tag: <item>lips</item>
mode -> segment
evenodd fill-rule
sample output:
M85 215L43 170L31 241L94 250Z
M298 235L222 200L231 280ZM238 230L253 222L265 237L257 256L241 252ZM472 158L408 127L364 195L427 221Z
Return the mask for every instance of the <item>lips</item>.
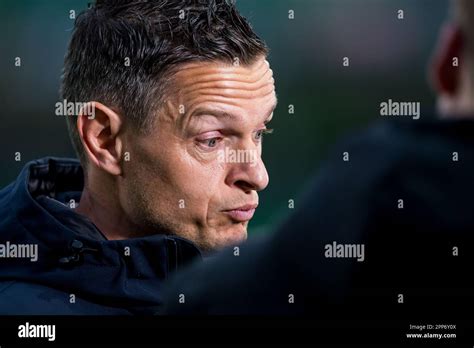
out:
M259 204L247 204L240 207L228 210L224 210L223 212L227 215L233 220L237 222L245 222L250 220L253 216L258 205Z

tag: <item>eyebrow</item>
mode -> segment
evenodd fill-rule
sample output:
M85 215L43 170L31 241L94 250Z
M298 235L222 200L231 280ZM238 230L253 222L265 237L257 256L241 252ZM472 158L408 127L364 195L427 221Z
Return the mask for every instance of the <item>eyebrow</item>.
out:
M191 116L191 118L202 116L213 116L217 118L229 118L236 119L240 118L240 116L232 114L217 108L209 107L205 107L203 108L199 108L194 111Z
M199 108L194 111L190 118L190 119L196 117L203 116L207 115L216 117L217 118L222 118L239 119L242 117L240 116L235 114L229 113L221 109L217 108L207 107L203 107L205 108ZM264 122L265 124L269 122L272 115L277 106L278 100L275 101L275 102L266 114L268 115Z

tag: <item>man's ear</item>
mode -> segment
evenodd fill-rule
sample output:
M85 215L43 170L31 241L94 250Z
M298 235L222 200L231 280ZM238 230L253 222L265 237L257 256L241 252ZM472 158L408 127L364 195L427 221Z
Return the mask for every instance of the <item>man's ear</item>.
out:
M463 33L458 25L451 23L444 25L441 31L437 48L433 57L430 67L430 77L431 83L437 94L451 96L455 95L461 82L460 76L461 72L461 66L463 57L464 41Z
M120 165L122 154L122 141L119 134L122 130L122 121L119 115L114 111L108 107L98 102L89 102L84 104L80 114L77 119L77 128L86 152L92 165L94 165L113 175L119 175L123 172Z

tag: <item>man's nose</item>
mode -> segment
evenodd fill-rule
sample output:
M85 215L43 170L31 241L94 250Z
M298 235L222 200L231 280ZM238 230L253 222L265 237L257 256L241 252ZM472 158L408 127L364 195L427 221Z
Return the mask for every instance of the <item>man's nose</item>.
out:
M260 155L256 155L253 161L249 161L237 163L228 163L231 167L226 178L226 184L230 186L237 186L246 192L253 190L258 191L265 189L269 182L269 177L262 159Z

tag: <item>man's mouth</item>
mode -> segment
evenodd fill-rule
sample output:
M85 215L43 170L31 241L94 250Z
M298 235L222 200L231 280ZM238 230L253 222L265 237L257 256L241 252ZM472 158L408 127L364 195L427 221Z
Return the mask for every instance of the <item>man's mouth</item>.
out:
M223 212L236 222L245 222L251 220L253 216L258 205L259 204L247 204L240 207L234 208L235 209L224 210Z

